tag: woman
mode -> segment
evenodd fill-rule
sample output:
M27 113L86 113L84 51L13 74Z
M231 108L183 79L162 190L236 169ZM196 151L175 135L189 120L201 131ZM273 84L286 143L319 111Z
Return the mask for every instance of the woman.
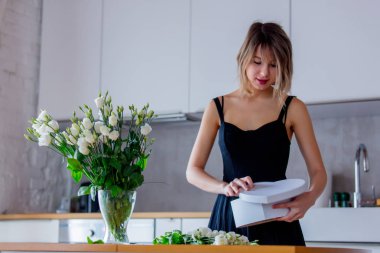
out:
M314 203L323 190L326 182L326 174L309 115L305 104L297 98L287 95L290 89L293 68L291 43L287 35L278 24L257 22L252 24L237 57L240 82L240 88L228 94L214 99L208 105L204 113L198 135L189 160L186 174L188 182L203 190L218 194L210 220L209 227L214 230L234 231L247 236L251 240L259 240L259 244L266 245L305 245L299 221ZM306 163L310 179L310 189L287 203L277 204L273 208L286 208L290 210L287 215L271 222L244 228L236 228L230 203L238 196L240 192L249 190L254 187L254 182L282 180L286 178L285 174L289 157L290 141L294 133ZM219 131L219 143L222 154L224 166L224 173L223 180L216 179L207 173L204 169L218 131Z

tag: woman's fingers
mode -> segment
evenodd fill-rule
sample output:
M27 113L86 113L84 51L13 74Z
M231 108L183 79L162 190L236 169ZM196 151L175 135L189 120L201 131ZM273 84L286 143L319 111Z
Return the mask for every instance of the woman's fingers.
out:
M240 192L240 186L235 180L231 182L230 181L230 185L236 195L237 194Z
M254 184L250 176L247 176L240 179L244 182L245 182L248 188L248 190L252 189L254 186Z
M245 176L247 177L240 178L236 178L225 186L224 187L224 192L226 196L238 196L240 192L244 190L247 191L253 188L254 186L253 182L250 176Z
M243 189L245 190L249 189L248 188L246 184L243 180L236 178L230 183L233 183L238 186L238 187Z

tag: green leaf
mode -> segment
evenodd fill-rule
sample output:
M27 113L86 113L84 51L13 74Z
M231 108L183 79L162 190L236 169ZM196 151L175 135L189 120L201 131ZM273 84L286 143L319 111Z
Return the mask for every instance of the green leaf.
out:
M79 188L78 192L78 196L80 196L87 195L91 193L91 187L89 186L83 186Z
M77 159L73 158L68 158L67 161L67 169L70 170L83 170L83 166L81 164Z
M130 176L130 181L132 188L136 188L142 184L144 180L144 176L142 174L134 173Z
M118 196L121 191L122 193L122 189L119 187L115 185L113 185L110 187L111 193L111 195L114 197Z
M122 166L121 164L116 158L112 158L110 161L110 165L115 168L119 170L120 170Z
M183 241L182 233L178 231L173 231L171 238L171 244L184 244L184 239Z
M250 241L249 245L258 246L259 245L258 241L260 240L255 240L251 242Z
M146 168L148 159L148 158L144 156L145 157L140 158L137 162L136 164L140 167L143 172L145 168Z
M83 175L82 171L76 170L71 170L71 176L76 183L79 183L81 180Z
M100 239L95 241L91 240L91 239L88 235L87 237L87 243L90 244L104 244L103 240Z

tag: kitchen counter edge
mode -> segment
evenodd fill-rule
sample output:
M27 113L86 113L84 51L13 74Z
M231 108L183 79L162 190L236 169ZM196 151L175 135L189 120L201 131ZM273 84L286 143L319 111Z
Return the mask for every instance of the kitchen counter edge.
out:
M0 215L0 220L31 220L52 219L102 219L102 218L100 213L28 213L26 214L4 214ZM132 218L137 219L162 218L210 218L210 212L136 212L132 214Z

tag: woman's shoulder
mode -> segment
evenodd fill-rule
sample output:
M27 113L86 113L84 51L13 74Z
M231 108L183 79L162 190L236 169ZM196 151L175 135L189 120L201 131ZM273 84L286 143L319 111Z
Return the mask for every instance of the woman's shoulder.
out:
M290 111L292 107L294 111L295 110L306 109L306 105L305 104L302 100L295 96L290 96L289 94L289 97L293 97L292 98L291 102L289 106L289 109Z
M297 97L293 97L293 98L290 104L289 105L287 115L288 113L288 118L289 118L291 122L295 123L299 121L301 121L301 122L307 118L309 118L307 107L305 103L300 99Z

